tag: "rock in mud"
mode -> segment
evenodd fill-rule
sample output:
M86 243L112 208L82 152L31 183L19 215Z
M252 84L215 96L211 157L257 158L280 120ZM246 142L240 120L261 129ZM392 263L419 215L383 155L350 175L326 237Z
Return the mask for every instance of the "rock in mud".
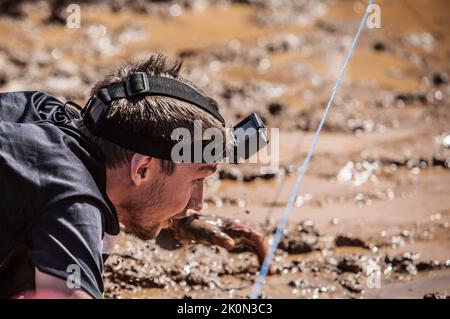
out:
M290 254L299 254L308 253L318 249L319 237L319 232L315 228L313 222L309 220L305 220L300 223L292 230L287 232L284 236L280 242L279 248L286 251Z
M419 262L415 265L417 271L425 271L438 270L442 268L443 266L441 262L436 260L435 261Z
M289 240L288 245L286 251L290 254L299 254L308 253L313 251L313 246L309 244L301 239L299 240Z
M345 256L337 263L337 268L343 272L348 272L357 274L358 273L362 272L363 268L361 263L359 259L357 257L353 256Z
M349 236L343 235L337 235L335 239L335 245L338 247L357 247L368 248L368 245L361 239Z
M347 277L341 280L340 281L341 286L353 293L360 293L363 291L363 287L357 280L355 276L347 276Z
M398 256L392 257L386 256L385 259L385 263L391 266L395 272L404 273L406 273L412 275L416 275L418 271L416 267L415 262L419 257L419 254L415 254L410 252L406 252Z

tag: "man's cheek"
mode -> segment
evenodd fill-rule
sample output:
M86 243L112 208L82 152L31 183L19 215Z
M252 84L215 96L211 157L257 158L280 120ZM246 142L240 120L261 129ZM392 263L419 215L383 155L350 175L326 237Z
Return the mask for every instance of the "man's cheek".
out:
M191 197L192 193L192 189L189 183L184 183L180 182L175 184L170 187L171 191L168 192L165 200L166 206L171 208L171 210L175 210L177 211L172 213L174 214L178 213L186 208Z
M172 214L172 216L179 213L187 208L190 198L190 194L174 194L174 196L170 199Z

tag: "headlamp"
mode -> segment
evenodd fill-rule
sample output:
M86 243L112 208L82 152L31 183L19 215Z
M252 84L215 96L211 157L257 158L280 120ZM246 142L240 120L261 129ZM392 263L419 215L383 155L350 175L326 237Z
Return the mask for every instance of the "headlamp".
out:
M125 80L100 89L96 95L91 97L82 112L84 122L93 135L102 137L124 148L146 155L162 159L173 160L172 148L181 141L171 139L165 136L158 136L152 137L140 135L109 120L107 116L113 101L124 98L129 99L140 98L144 96L167 96L195 105L213 116L225 126L225 121L216 108L211 105L208 99L192 87L173 78L149 75L144 72L137 72L132 74ZM233 163L237 163L242 159L246 160L268 144L269 140L263 123L257 113L253 113L231 128L230 137L225 145L220 145L222 150L213 156L206 159L203 155L199 157L190 156L186 161L185 157L183 162L218 162L226 158ZM195 146L201 145L201 152L210 143L215 143L210 140L191 142L192 150L199 150Z

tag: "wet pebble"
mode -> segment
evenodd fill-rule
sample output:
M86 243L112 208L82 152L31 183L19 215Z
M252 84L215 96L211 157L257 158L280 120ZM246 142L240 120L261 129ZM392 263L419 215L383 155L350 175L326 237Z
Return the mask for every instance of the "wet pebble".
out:
M304 289L310 287L310 286L307 280L305 279L294 279L296 280L292 280L287 284L291 287L299 289Z
M335 217L331 219L330 222L331 225L335 225L339 224L339 219Z
M355 276L348 276L345 278L340 280L339 282L341 285L343 287L349 291L353 293L360 293L363 291L363 287L357 280Z

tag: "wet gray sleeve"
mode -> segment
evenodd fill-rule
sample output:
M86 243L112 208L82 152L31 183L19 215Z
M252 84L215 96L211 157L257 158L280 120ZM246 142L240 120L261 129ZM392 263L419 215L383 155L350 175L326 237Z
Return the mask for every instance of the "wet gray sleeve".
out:
M102 298L103 289L102 274L103 270L102 249L102 216L100 210L93 204L79 200L73 202L66 200L47 207L45 211L33 226L30 248L28 254L36 268L43 272L63 279L75 285L79 282L79 286L95 298Z

